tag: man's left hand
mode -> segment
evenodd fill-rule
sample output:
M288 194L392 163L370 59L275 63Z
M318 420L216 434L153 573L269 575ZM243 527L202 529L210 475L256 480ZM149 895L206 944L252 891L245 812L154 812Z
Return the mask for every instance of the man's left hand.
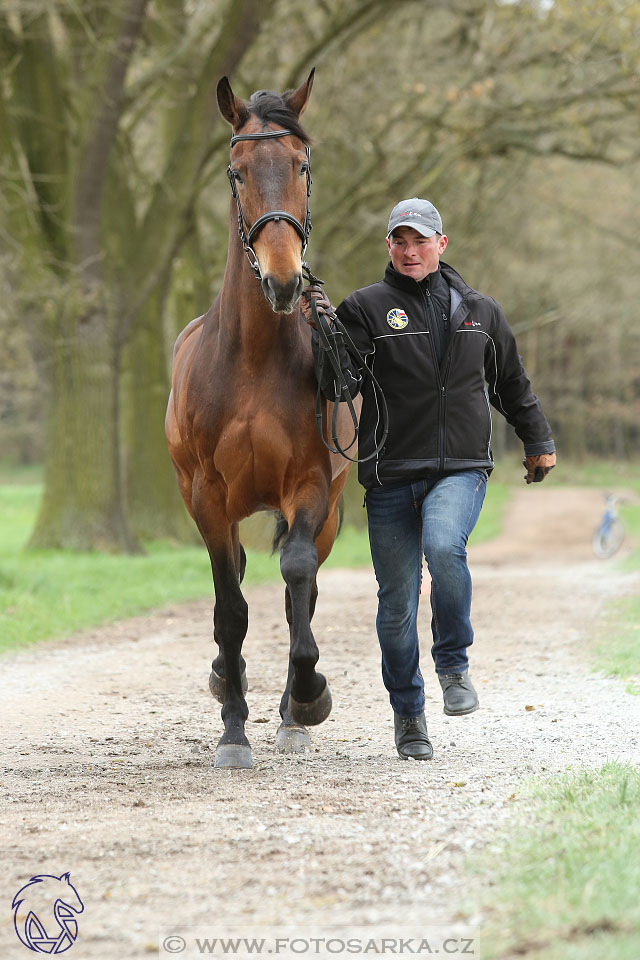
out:
M556 464L556 454L552 453L525 457L523 464L527 470L527 474L524 478L528 484L543 481L549 472Z

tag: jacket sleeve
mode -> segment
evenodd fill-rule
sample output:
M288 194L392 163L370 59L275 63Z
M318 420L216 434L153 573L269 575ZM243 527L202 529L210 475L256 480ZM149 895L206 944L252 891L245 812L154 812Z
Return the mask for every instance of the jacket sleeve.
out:
M367 325L350 296L338 306L336 313L360 353L371 352L371 340L365 332ZM314 357L316 376L325 399L332 401L343 399L339 385L335 379L333 370L327 358L322 358L318 332L312 328L312 348ZM346 346L340 333L336 333L336 342L339 352L341 369L352 398L360 391L362 384L362 376L359 365Z
M494 302L493 338L488 343L485 363L490 401L495 408L503 414L523 443L525 455L529 456L555 452L550 426L544 414L540 401L534 393L518 352L515 337L500 306Z

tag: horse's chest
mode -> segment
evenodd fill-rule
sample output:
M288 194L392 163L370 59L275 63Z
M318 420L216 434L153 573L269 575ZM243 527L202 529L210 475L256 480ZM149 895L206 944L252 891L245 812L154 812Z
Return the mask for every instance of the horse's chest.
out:
M250 500L267 507L276 505L288 468L294 455L294 445L280 418L264 412L248 409L244 415L239 414L228 421L220 431L213 453L213 465L216 472L224 479L228 492L241 504L241 512L253 508Z

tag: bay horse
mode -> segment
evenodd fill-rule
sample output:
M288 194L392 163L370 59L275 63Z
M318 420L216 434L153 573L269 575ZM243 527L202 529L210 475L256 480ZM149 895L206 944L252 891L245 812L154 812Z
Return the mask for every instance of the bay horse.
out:
M219 111L233 129L228 175L232 190L228 254L221 290L207 313L191 322L176 339L165 431L180 491L209 552L214 585L214 639L220 649L212 664L209 689L221 701L224 732L217 745L214 767L252 767L251 748L244 729L247 716L245 663L241 652L248 625L248 608L240 588L246 561L238 530L238 522L258 511L275 511L282 515L276 539L280 546L280 568L285 584L285 610L290 636L288 675L280 704L281 723L276 736L276 748L283 753L304 753L311 745L306 725L320 724L331 712L331 696L325 677L315 669L319 654L310 625L317 598L316 571L331 551L337 530L339 505L350 465L326 449L315 421L316 384L310 330L300 311L303 257L311 225L309 213L309 139L299 119L309 101L314 70L303 85L282 95L260 90L247 102L236 97L226 76L217 85ZM326 437L332 405L323 401L323 429ZM339 413L341 437L348 437L348 417Z

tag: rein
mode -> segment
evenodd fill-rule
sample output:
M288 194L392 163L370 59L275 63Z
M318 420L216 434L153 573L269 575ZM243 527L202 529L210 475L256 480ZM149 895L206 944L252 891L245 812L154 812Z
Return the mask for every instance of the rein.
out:
M352 463L363 463L379 454L387 439L389 422L388 409L382 389L342 323L334 313L326 315L318 311L314 298L311 298L311 308L319 339L318 365L319 369L315 416L317 426L322 442L331 453L340 455ZM341 341L361 369L363 378L369 376L382 416L382 437L371 454L363 458L352 458L346 452L357 442L359 431L358 420L351 395L340 362L340 345ZM251 226L247 227L231 163L227 167L227 175L238 212L238 233L251 268L256 278L263 280L258 259L251 242L266 222L283 220L294 226L302 241L302 258L306 251L312 226L309 200L312 182L310 163L310 147L306 145L307 206L304 224L286 210L274 210L261 215ZM322 395L320 386L321 376L326 361L332 367L335 383L339 391L334 402L331 428L333 447L324 439L322 421ZM351 416L354 433L350 442L343 450L338 439L338 418L340 400L346 403ZM268 139L294 135L292 130L280 129L252 134L235 134L230 141L231 148L239 141ZM321 280L312 274L308 264L303 260L303 274L308 283L323 284Z
M387 404L380 384L366 363L343 324L334 312L327 314L318 311L315 298L311 298L311 309L319 340L318 367L318 387L316 395L316 424L323 443L331 453L338 454L353 463L363 463L377 456L384 446L388 435L389 419ZM376 401L381 412L382 432L381 440L370 454L362 458L352 458L346 452L356 443L359 433L359 424L348 385L340 361L340 345L341 341L361 370L362 376L370 379ZM332 369L335 383L339 391L334 402L331 429L331 437L334 447L325 442L322 425L322 395L320 385L325 362L329 362ZM354 433L350 442L343 450L338 439L338 418L340 401L345 402L351 416ZM324 282L312 274L308 264L303 262L303 273L308 283L323 285Z

